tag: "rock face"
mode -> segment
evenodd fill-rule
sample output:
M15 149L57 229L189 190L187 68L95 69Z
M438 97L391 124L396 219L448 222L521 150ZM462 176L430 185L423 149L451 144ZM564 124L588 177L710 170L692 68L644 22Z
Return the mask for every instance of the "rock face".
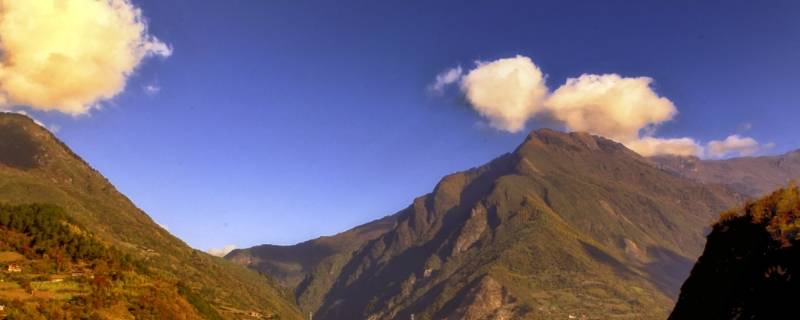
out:
M785 187L790 181L800 179L800 150L781 155L771 156L735 158L724 160L702 160L696 157L660 156L651 158L658 166L684 176L704 183L725 185L738 192L753 197L760 197L778 188Z
M486 276L478 281L475 285L471 287L464 297L461 303L447 319L450 320L508 320L518 318L521 310L516 310L516 298L512 297L499 283L490 277Z
M155 294L178 295L177 282L182 285L182 294L194 303L199 314L178 314L190 318L215 318L240 319L243 312L255 312L266 316L271 315L286 319L303 319L294 303L270 280L254 272L191 248L159 226L145 213L119 192L98 172L93 169L48 131L23 115L0 113L0 204L14 205L39 204L56 206L63 209L69 216L96 236L105 245L121 251L142 262L152 274L168 279L169 287L153 289ZM120 305L121 314L127 309Z
M704 245L703 228L719 213L743 199L725 187L702 184L657 167L653 163L613 141L583 133L568 134L545 129L534 132L513 152L502 156L483 166L443 177L432 192L414 200L409 207L389 217L393 223L375 229L374 237L350 238L337 235L326 239L332 243L347 242L347 250L337 257L332 269L324 262L306 268L319 271L306 273L294 290L298 297L307 297L312 289L318 301L300 300L301 307L318 319L408 319L413 314L416 319L468 318L475 319L543 319L587 316L591 318L623 317L641 319L664 319L672 308L680 285ZM243 251L266 263L293 261L282 256L250 249ZM228 256L235 261L237 253Z
M715 224L703 253L692 270L691 275L682 287L680 297L669 319L785 319L798 317L795 304L800 296L800 223L800 190L795 187L778 191L763 199L748 204L742 209L727 213Z

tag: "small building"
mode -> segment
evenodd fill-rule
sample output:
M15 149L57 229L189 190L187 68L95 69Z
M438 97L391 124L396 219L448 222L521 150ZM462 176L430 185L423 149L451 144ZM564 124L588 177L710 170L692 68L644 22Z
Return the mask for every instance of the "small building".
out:
M21 266L14 264L10 264L9 266L8 264L7 271L10 273L17 273L22 272L22 270Z

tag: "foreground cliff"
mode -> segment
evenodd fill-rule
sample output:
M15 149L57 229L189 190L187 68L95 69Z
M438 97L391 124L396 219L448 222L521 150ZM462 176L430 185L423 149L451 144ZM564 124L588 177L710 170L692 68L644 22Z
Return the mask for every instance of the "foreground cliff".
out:
M714 226L702 255L692 270L691 275L681 289L680 297L669 319L788 319L797 317L797 302L800 297L800 221L800 190L795 186L775 192L760 200L749 203L742 209L726 213Z

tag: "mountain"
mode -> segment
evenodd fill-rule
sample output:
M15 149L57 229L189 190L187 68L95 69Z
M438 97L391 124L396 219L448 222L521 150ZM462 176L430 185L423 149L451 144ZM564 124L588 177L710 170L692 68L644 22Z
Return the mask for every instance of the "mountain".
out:
M741 201L743 197L722 186L699 183L659 167L616 142L583 133L563 133L544 129L531 133L517 149L482 166L443 177L432 192L414 200L409 207L393 215L341 234L287 247L264 246L232 252L227 258L275 276L280 282L293 288L303 311L314 312L314 319L409 319L412 315L417 319L528 319L577 318L596 319L617 318L662 319L668 316L681 284L704 245L704 227L714 220L717 213Z
M702 160L696 157L668 156L659 156L650 158L663 168L692 179L706 183L725 185L743 194L754 197L759 197L769 193L776 189L787 185L790 181L800 179L800 150L776 156L746 157L721 160Z
M797 317L796 301L800 295L800 235L800 190L795 186L775 192L760 200L749 203L740 209L729 212L721 217L709 235L705 249L682 287L680 297L669 319L786 319Z
M227 254L225 258L233 262L259 271L269 275L285 288L295 288L296 298L301 305L308 306L308 310L316 310L321 304L325 294L329 291L335 279L332 275L340 274L342 268L354 251L369 241L389 231L395 226L396 216L389 216L329 237L323 237L290 246L262 245L245 249L237 249Z
M240 319L255 316L267 318L302 319L292 298L267 277L232 263L191 248L162 228L110 184L103 176L88 165L48 131L22 115L0 113L0 205L0 209L18 225L0 225L0 230L17 238L0 242L4 255L26 267L15 283L21 284L58 276L71 294L63 294L55 291L45 294L47 288L34 288L27 294L11 297L0 294L0 301L21 300L19 308L31 311L24 318L53 306L55 310L80 303L77 299L86 295L86 280L68 278L70 271L61 268L54 254L65 254L77 274L107 275L111 291L99 292L104 296L119 297L120 302L94 305L88 309L95 317L113 319L153 318L192 319ZM87 250L98 253L90 256L68 254ZM42 318L56 318L55 314L43 314ZM160 310L137 310L142 306ZM26 222L38 228L24 227ZM57 226L70 225L66 230ZM9 281L5 285L15 285Z

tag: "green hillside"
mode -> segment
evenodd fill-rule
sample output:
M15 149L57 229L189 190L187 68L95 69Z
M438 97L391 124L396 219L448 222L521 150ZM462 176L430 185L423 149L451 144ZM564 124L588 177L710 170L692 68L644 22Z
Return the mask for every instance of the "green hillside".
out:
M578 318L593 319L664 319L672 308L680 285L704 245L703 228L715 219L716 213L732 206L742 198L724 187L701 184L661 169L619 144L606 139L581 133L567 134L545 129L531 134L518 149L478 168L446 176L431 193L418 198L406 209L392 216L393 226L378 236L359 238L360 246L339 256L342 266L324 273L307 266L304 280L294 288L298 297L322 297L318 300L301 300L301 308L315 312L315 319L407 319L413 314L417 319L528 319ZM227 256L235 261L246 253L255 268L277 261L273 251L245 250ZM309 295L308 290L324 291ZM336 242L336 235L327 241Z
M11 206L39 204L56 207L72 221L92 234L94 239L105 247L118 251L145 266L146 276L165 286L163 292L178 292L184 301L193 307L195 317L214 318L217 314L224 318L233 319L248 318L250 314L266 318L297 319L301 318L289 295L279 288L268 278L224 260L193 249L160 227L123 195L118 192L105 178L89 166L47 131L26 117L13 114L0 114L0 203Z

